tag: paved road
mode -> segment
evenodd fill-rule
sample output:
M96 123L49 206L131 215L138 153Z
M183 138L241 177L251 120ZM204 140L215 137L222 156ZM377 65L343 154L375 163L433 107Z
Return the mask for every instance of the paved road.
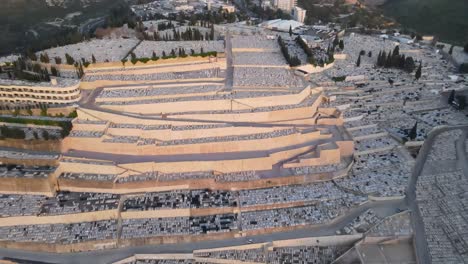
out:
M68 264L83 263L87 264L92 263L110 263L114 261L128 257L135 254L186 253L190 253L194 250L200 249L244 245L251 239L256 243L268 242L277 240L292 239L316 236L327 236L334 235L336 231L342 228L355 218L367 210L372 209L382 211L387 211L389 215L395 213L398 208L404 208L404 201L399 200L393 201L383 201L369 202L351 210L347 215L338 218L333 222L329 224L286 232L280 232L271 234L240 238L223 240L213 240L193 243L155 245L150 245L117 249L97 251L74 253L61 254L36 252L8 249L0 249L0 257L18 258L26 260L42 261L47 262Z
M106 17L104 17L100 18L92 19L79 27L79 32L82 34L89 34L93 33L96 29L98 27L104 25L106 21Z

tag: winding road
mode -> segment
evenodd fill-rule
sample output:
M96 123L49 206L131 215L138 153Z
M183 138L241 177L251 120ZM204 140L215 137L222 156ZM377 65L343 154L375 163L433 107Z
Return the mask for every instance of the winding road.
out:
M187 253L191 253L195 250L209 248L211 248L246 245L251 238L256 243L269 242L279 240L303 238L307 237L326 236L335 235L336 231L341 229L356 217L369 209L381 211L386 211L388 215L396 213L399 208L405 208L404 200L390 200L388 201L375 201L367 202L357 207L350 210L346 215L339 217L329 224L317 225L313 227L303 228L290 231L254 236L222 240L214 240L191 243L151 245L85 252L60 254L56 253L37 252L0 248L0 256L4 258L14 258L29 261L40 261L48 263L74 264L81 263L85 264L94 263L111 263L131 256L135 254Z

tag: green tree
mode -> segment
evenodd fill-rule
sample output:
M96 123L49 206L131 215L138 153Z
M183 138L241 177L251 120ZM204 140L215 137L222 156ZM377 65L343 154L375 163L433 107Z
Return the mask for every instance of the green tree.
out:
M43 116L48 116L47 110L47 106L42 106L41 108L40 115Z
M409 133L409 139L411 140L415 140L417 136L417 123L418 125L417 121L412 128Z
M392 56L399 56L400 55L400 51L399 53L400 49L398 44L397 47L396 45L393 51Z
M337 48L335 47L339 45L339 39L337 35L333 41L333 49Z
M392 59L391 52L389 52L386 58L384 67L386 68L390 68L392 65Z
M95 64L96 63L96 59L93 53L92 58L92 63Z
M455 98L455 90L451 90L450 94L448 98L448 104L452 104Z
M34 61L37 61L38 59L36 54L30 49L29 48L27 52L27 56L30 60Z
M339 48L342 50L344 50L344 42L345 41L341 40L339 42Z
M377 65L378 67L382 67L383 66L382 59L382 51L380 51L377 58Z
M214 40L215 36L215 33L214 26L212 23L210 33L210 40Z
M466 107L466 96L462 95L458 95L456 96L456 100L458 103L458 109L460 110L464 110Z
M59 76L59 72L56 67L52 66L51 67L51 75L54 76L58 77Z
M74 65L75 61L68 53L65 54L66 62L68 65Z
M40 54L40 61L43 63L45 63L45 58L43 54Z
M407 57L405 61L404 70L409 73L413 72L415 67L415 63L412 57Z
M422 72L422 63L420 63L418 68L415 74L416 81L417 80L419 80L421 76Z
M361 56L360 54L356 63L356 66L359 67L360 67L361 61Z
M157 57L155 52L153 51L151 59L154 61L158 60L158 57Z
M452 45L449 50L448 54L451 55L452 55L454 47L454 45Z
M462 73L468 73L468 63L462 63L460 66L459 71Z
M49 140L50 136L48 131L46 130L42 130L42 138L45 140Z
M289 31L289 35L291 38L293 34L292 27L290 24Z

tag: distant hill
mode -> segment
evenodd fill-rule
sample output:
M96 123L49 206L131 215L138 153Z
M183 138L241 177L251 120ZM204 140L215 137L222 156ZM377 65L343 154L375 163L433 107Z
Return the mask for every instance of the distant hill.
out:
M0 55L5 55L12 52L21 52L31 45L47 47L56 43L58 38L60 43L69 42L69 39L79 37L75 32L79 25L83 24L89 19L106 16L111 8L126 2L125 0L0 0L1 4L0 13L0 32L2 39L0 42ZM64 19L67 15L79 11L80 15L69 20L64 21L62 25L56 25L48 23L57 19Z
M381 6L385 14L394 18L405 27L409 29L413 29L424 34L432 34L438 36L441 40L461 44L463 44L468 41L468 0L388 0L385 4Z

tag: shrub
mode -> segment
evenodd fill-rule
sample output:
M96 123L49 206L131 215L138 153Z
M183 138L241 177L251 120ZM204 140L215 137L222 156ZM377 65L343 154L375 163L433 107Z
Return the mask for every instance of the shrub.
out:
M146 64L150 59L148 58L140 58L139 61Z
M332 80L335 82L340 82L345 81L346 77L347 76L340 76L336 77L332 77Z
M468 73L468 63L464 63L460 65L459 71L462 73Z

